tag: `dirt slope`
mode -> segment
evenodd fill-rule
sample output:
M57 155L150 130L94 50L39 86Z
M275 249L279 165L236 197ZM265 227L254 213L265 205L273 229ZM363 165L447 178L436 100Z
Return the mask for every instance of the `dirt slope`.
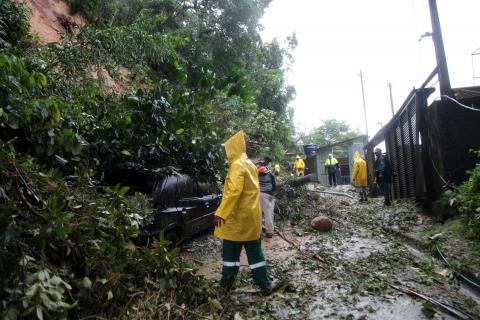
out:
M62 34L66 32L66 27L72 30L77 26L82 26L86 23L84 18L80 14L71 15L70 8L66 1L60 0L24 0L24 2L29 8L31 12L30 25L31 23L31 33L38 36L40 44L45 45L51 43L61 41ZM92 70L92 76L97 79L100 73L104 80L104 86L117 92L121 92L125 90L125 85L127 81L129 72L126 68L120 68L121 78L121 82L115 81L105 69L101 68L100 70Z
M31 10L31 21L30 19L32 33L38 35L41 44L46 44L54 42L58 42L61 38L61 34L65 32L65 27L61 24L68 23L75 24L80 26L85 24L84 19L79 14L71 15L69 6L65 1L59 0L26 0L25 3Z

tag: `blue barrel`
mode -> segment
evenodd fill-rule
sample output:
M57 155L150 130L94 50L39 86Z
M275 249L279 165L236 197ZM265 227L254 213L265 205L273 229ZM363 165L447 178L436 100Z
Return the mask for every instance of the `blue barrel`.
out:
M315 154L319 147L317 144L308 144L303 146L305 155L308 156Z

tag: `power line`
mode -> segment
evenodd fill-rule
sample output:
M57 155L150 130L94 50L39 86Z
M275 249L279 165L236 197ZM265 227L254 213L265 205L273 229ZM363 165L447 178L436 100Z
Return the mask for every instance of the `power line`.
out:
M459 106L467 109L473 111L480 112L480 109L474 108L461 103L455 99L449 96L445 95L441 95L434 100L437 100L439 98L444 98L451 101L455 103Z

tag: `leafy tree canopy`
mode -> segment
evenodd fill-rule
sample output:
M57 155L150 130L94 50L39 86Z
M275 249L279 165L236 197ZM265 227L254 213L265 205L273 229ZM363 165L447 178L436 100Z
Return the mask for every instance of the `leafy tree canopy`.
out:
M362 134L358 129L352 129L350 125L345 121L341 121L334 119L329 119L327 120L321 120L321 125L313 129L307 134L300 134L300 138L305 144L310 143L318 144L319 146L323 146L333 144L356 137Z

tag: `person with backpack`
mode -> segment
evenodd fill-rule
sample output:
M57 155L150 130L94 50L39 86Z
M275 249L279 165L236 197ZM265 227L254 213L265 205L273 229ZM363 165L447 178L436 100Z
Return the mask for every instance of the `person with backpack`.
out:
M390 162L386 156L382 154L382 150L380 148L376 148L374 151L376 157L375 166L375 174L376 182L378 185L380 190L384 197L384 204L390 207L391 203L391 195L390 186L392 181L391 177L392 175L390 166Z

